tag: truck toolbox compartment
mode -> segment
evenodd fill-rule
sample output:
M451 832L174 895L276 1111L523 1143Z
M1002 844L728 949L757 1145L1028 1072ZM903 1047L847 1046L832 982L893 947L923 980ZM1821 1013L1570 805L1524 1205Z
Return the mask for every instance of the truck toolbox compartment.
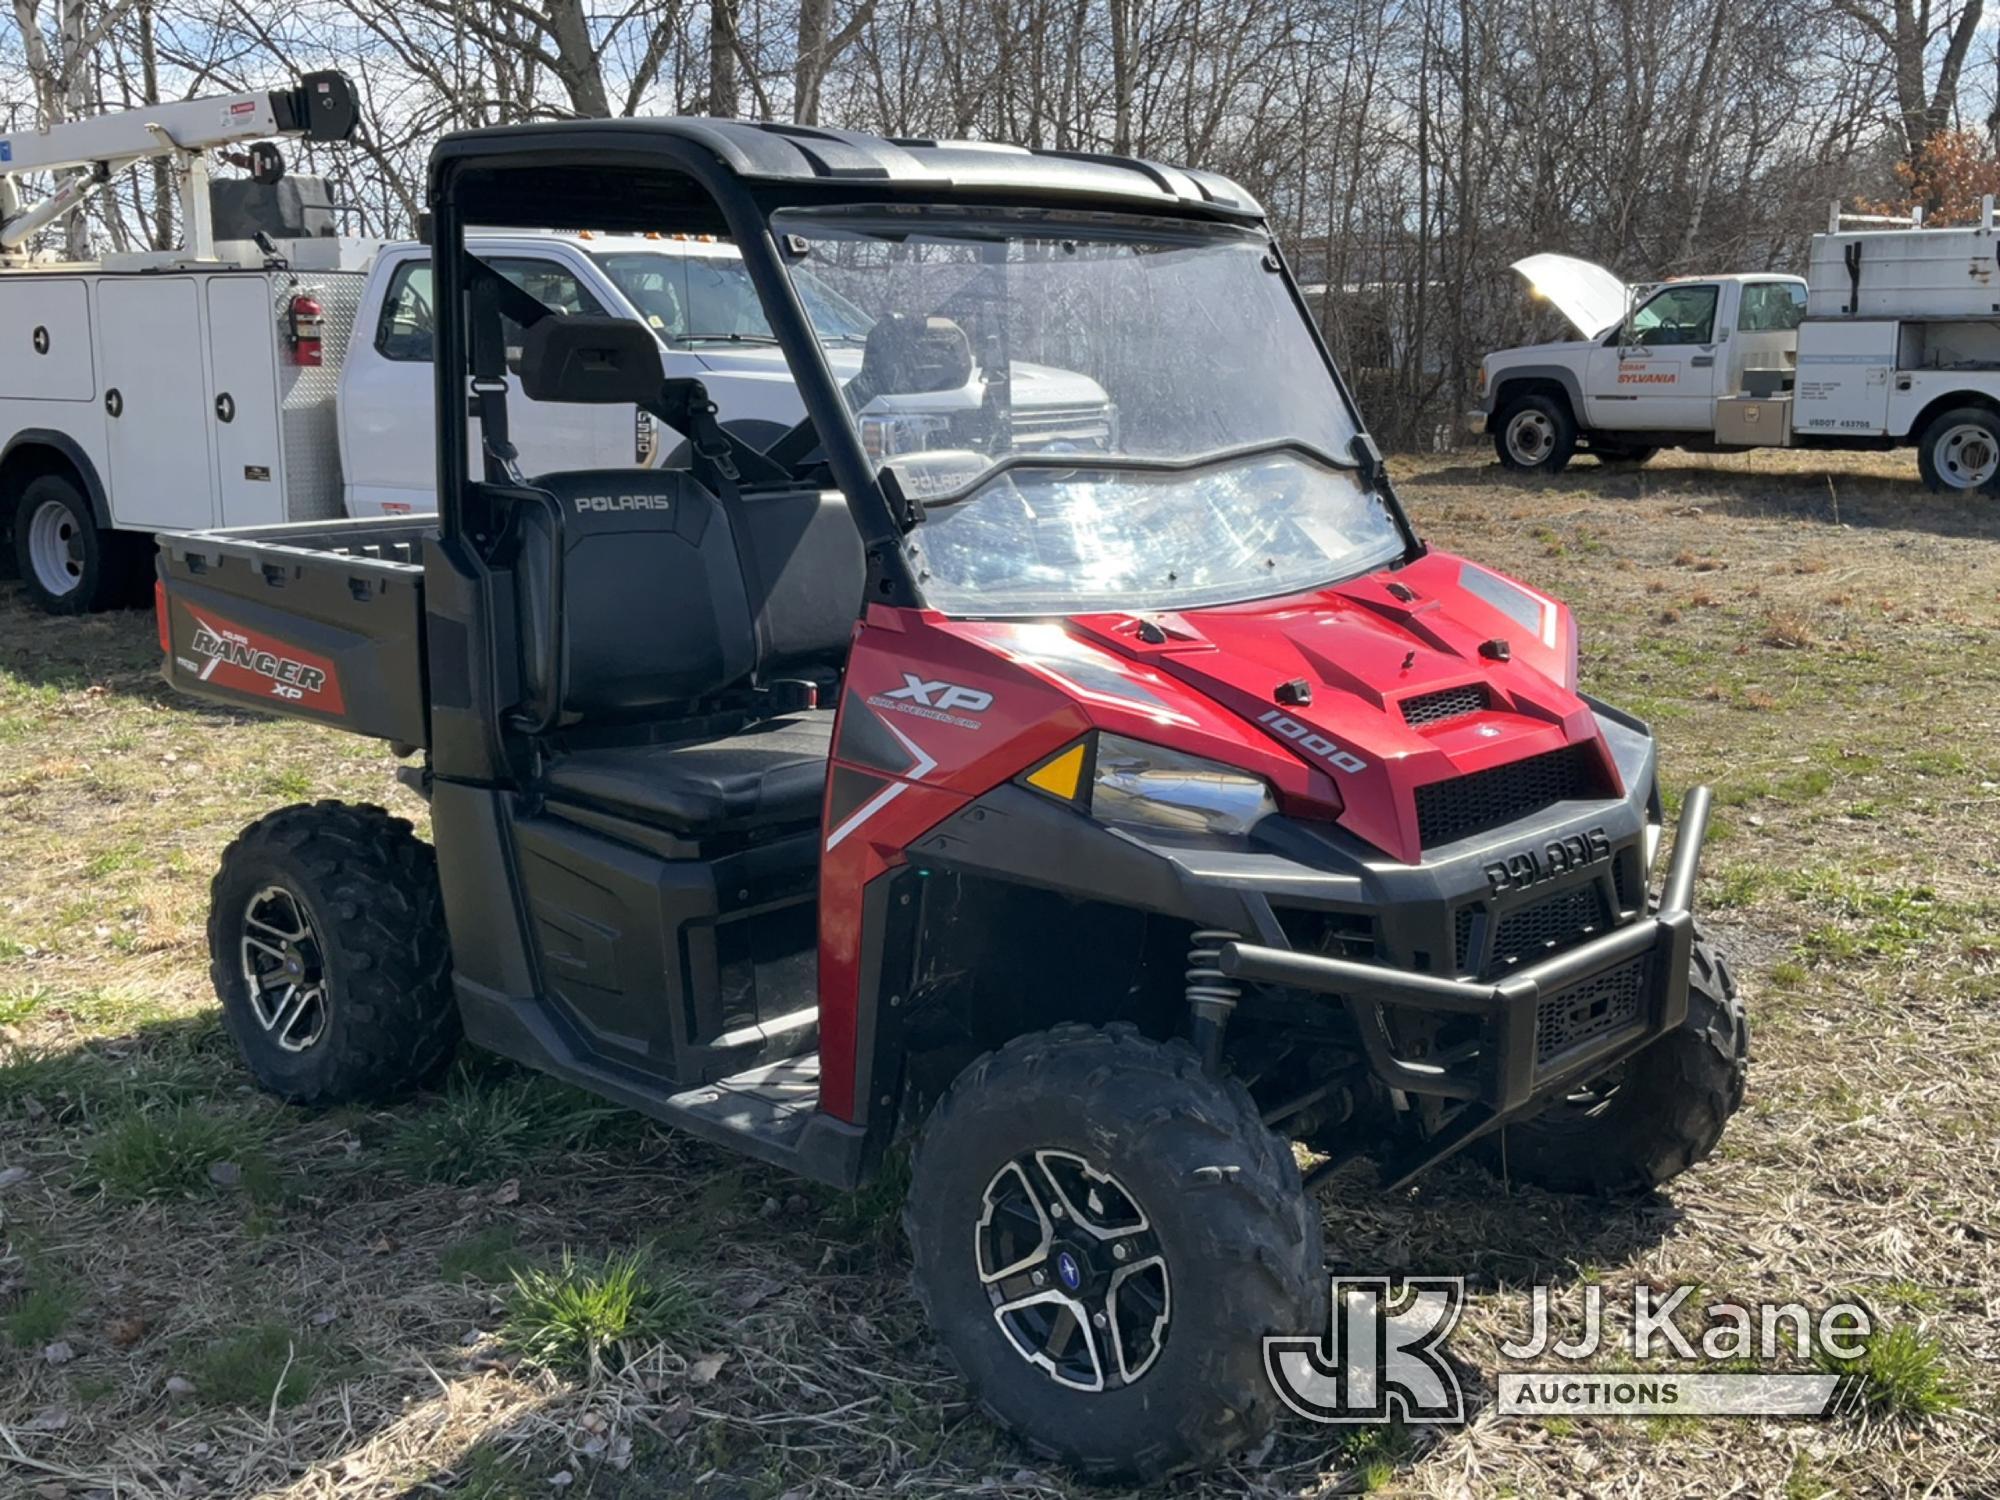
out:
M2000 311L2000 266L1996 266L1996 236L1989 228L1965 227L1920 230L1858 231L1813 236L1808 273L1808 315L1813 318L1909 318L1990 316Z
M300 523L159 536L160 628L167 681L177 689L218 702L334 723L346 730L418 747L428 744L427 690L423 646L423 546L436 532L435 516Z
M1773 446L1786 444L1790 438L1792 401L1789 395L1782 397L1757 397L1745 395L1720 399L1715 404L1715 439L1720 444L1736 446Z

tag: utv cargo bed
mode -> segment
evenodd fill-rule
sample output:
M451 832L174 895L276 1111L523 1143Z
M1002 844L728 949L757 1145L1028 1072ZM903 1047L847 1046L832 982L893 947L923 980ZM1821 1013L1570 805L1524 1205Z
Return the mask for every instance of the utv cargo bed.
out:
M304 717L416 748L428 743L427 703L422 643L424 543L436 535L435 515L286 524L159 536L157 605L166 679L177 689L224 704Z

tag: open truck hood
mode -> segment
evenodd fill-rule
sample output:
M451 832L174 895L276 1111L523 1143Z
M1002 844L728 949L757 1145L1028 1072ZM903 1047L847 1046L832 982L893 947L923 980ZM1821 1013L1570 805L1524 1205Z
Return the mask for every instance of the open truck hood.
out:
M1524 277L1535 294L1546 299L1576 327L1583 338L1592 340L1618 324L1624 315L1629 288L1615 274L1598 265L1573 257L1543 252L1514 262L1510 268Z

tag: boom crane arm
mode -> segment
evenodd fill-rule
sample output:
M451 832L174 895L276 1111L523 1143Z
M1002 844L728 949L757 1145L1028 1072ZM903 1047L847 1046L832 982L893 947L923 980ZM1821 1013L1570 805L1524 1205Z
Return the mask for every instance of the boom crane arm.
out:
M281 137L335 142L351 138L358 124L358 107L351 82L337 71L307 73L293 89L252 91L156 105L55 125L42 130L0 136L0 253L12 253L35 233L80 206L117 171L143 160L169 156L176 160L189 254L208 259L215 253L207 191L207 150ZM24 208L14 179L27 174L85 169L82 175L69 177L50 196Z

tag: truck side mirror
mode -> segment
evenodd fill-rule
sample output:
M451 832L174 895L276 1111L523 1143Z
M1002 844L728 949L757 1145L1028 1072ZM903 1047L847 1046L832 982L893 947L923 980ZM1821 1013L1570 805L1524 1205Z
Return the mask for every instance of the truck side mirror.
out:
M860 372L855 381L856 393L865 390L869 399L884 394L915 394L961 389L972 379L973 365L969 341L961 326L951 319L895 312L882 317L869 329Z

